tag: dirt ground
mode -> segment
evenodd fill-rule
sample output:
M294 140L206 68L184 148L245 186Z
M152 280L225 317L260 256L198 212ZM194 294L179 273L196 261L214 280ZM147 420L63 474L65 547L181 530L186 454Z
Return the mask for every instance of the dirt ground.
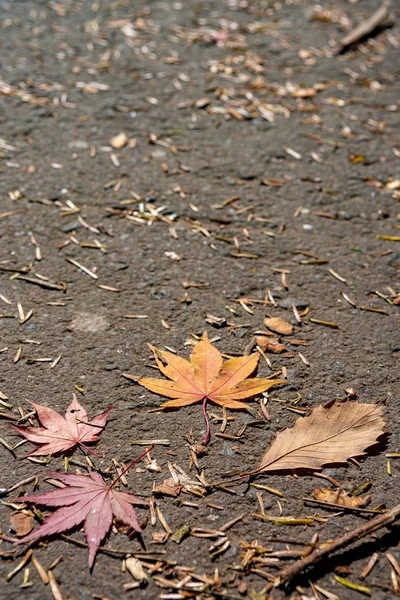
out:
M0 317L0 389L13 408L1 405L0 437L12 448L22 439L9 425L30 409L27 399L50 406L63 414L75 391L91 416L115 405L93 460L100 470L135 459L145 448L134 441L169 439L151 451L152 466L143 461L128 474L128 490L146 498L169 476L168 462L178 465L193 478L202 470L208 482L256 467L275 434L313 408L354 389L360 402L384 401L388 439L360 462L322 471L351 492L370 481L371 508L399 503L399 461L385 455L399 452L399 365L400 169L398 55L400 43L398 3L379 32L338 54L338 41L380 7L376 0L307 1L227 0L116 0L0 0ZM255 518L261 489L244 484L204 495L157 496L156 502L172 533L184 526L214 530L241 516L226 533L229 543L220 555L209 549L220 539L190 535L178 543L167 537L159 517L152 526L148 510L138 508L139 521L148 520L141 539L112 530L103 545L118 553L99 552L92 573L87 567L87 549L58 537L31 545L35 557L54 574L56 585L44 585L31 561L1 586L0 598L17 599L217 598L262 600L268 577L295 559L293 554L267 567L245 559L246 543L285 551L304 549L317 532L320 542L334 539L371 519L371 513L331 510L304 502L314 487L330 484L317 476L260 475L254 482L280 491L284 496L262 491L267 516L312 517L313 523L291 527ZM283 317L294 325L293 339L305 340L302 346L282 338L287 350L260 361L259 376L283 370L291 384L270 393L267 422L254 402L254 414L228 411L229 423L221 437L222 409L210 405L212 437L206 452L190 470L191 446L203 438L204 425L199 404L172 412L152 412L163 400L135 383L135 377L155 375L147 342L188 357L194 339L205 330L224 355L243 353L266 316ZM382 530L334 556L274 593L273 598L359 598L362 594L343 585L335 576L368 588L376 600L399 596L399 577L385 553L400 561L399 526ZM39 477L39 490L50 489L43 480L47 469L64 471L62 456L40 463L26 460L27 443L14 451L0 445L1 488L6 489L31 476ZM1 498L0 525L3 536L14 536L10 523L14 495L33 492L32 481ZM5 540L0 545L2 578L19 564L28 549ZM142 559L148 579L141 585L120 565L128 552ZM85 470L85 456L77 449L69 468ZM374 552L379 562L364 580L360 576ZM84 543L82 530L69 535ZM258 420L238 436L243 424ZM334 329L309 318L338 325Z

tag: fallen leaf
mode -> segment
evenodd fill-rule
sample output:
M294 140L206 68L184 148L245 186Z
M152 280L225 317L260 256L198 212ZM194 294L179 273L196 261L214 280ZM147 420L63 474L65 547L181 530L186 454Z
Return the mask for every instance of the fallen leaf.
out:
M281 380L273 380L257 378L248 378L255 369L259 359L259 353L230 359L224 363L220 351L210 343L206 332L204 332L202 339L195 347L190 358L190 362L170 352L159 350L151 345L148 346L153 351L158 368L169 380L150 378L139 379L139 384L154 392L173 399L162 404L163 408L181 407L203 401L203 413L207 427L207 433L202 443L207 443L209 436L209 424L206 412L206 405L208 401L230 409L246 409L250 407L240 401L258 395L277 384L288 382Z
M168 463L168 467L171 474L171 478L167 479L161 484L153 488L153 493L177 497L181 492L190 493L194 495L203 497L205 495L206 489L203 484L189 477L185 471L176 464Z
M291 324L287 322L283 319L279 317L275 317L269 318L264 319L264 324L271 330L279 334L284 335L291 335L293 332L293 328Z
M147 507L147 503L128 493L115 491L113 487L121 475L107 486L99 473L92 471L88 476L50 472L51 476L65 484L66 487L55 489L40 495L18 497L15 501L34 503L39 505L60 507L44 521L40 527L28 535L20 539L19 543L28 542L35 539L46 537L72 529L84 522L84 530L89 549L89 568L93 565L96 553L101 542L108 532L112 524L113 516L131 527L137 532L141 532L136 513L132 505L143 505Z
M27 510L20 510L15 512L10 516L10 520L11 530L15 532L15 535L19 537L27 535L33 529L34 523L34 516L32 512Z
M370 501L371 497L367 496L364 498L350 494L342 489L334 489L326 487L323 488L315 487L312 490L312 494L314 498L320 501L339 505L352 508L361 507L365 506Z
M350 401L346 402L334 401L324 406L319 406L311 411L310 415L298 419L293 427L286 429L279 433L270 448L263 457L260 466L256 472L284 471L300 469L317 470L328 464L344 463L350 458L364 454L365 449L376 443L378 437L383 434L382 406L375 404L362 404Z
M112 406L102 413L96 416L89 422L86 410L80 405L75 394L73 394L73 400L66 412L65 418L58 413L54 409L30 402L34 407L37 413L37 418L44 427L33 427L12 425L20 434L30 441L41 446L26 456L44 456L67 452L79 445L88 450L87 444L97 443L99 436L105 426L107 418Z
M158 485L153 488L153 494L165 495L174 497L178 496L182 489L180 485L175 483L175 482L171 477L162 483Z
M281 353L287 350L286 346L278 341L278 338L269 338L265 336L256 336L256 342L259 347L264 351L274 353Z

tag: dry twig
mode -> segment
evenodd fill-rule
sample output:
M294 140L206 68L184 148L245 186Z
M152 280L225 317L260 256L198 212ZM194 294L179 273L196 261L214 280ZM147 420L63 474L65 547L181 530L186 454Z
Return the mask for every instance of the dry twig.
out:
M385 513L374 518L370 521L353 530L328 544L324 544L321 548L314 550L312 553L293 564L281 570L274 581L269 583L264 589L265 592L269 592L275 587L283 586L307 568L319 562L323 559L329 556L339 549L343 548L376 531L383 527L393 523L400 518L400 503L393 508Z
M379 9L369 17L343 38L339 42L339 47L337 51L338 54L342 53L350 46L359 41L376 30L385 20L388 16L391 5L390 0L385 0Z

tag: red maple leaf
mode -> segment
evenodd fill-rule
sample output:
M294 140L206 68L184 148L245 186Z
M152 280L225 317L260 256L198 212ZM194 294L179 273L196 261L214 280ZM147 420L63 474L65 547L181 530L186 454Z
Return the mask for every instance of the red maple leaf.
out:
M26 456L44 456L66 452L79 445L92 452L85 444L96 443L99 439L99 435L106 424L107 418L112 406L102 413L96 416L89 422L87 412L78 401L74 393L73 399L65 414L65 418L53 409L31 402L37 413L37 418L44 427L32 427L12 425L20 434L30 441L41 446Z
M88 476L50 472L51 476L65 484L67 486L38 495L17 497L16 502L29 502L46 506L54 506L61 507L48 517L40 527L28 535L18 540L19 544L39 538L46 537L72 529L84 522L84 531L89 549L89 567L92 567L99 546L111 527L113 516L131 527L137 532L141 532L136 513L132 505L148 506L148 503L131 494L117 491L113 489L118 480L139 460L152 448L149 448L129 465L108 487L99 473L91 471Z

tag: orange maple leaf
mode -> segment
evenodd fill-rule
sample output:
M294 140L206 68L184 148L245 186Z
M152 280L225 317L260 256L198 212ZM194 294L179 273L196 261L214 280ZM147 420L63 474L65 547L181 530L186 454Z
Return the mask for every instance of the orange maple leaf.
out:
M288 382L281 380L274 380L258 378L248 378L256 368L259 358L258 353L230 359L223 363L223 358L218 349L209 342L207 332L203 333L202 339L195 347L189 361L170 352L160 350L149 344L149 348L153 351L157 365L162 374L169 379L143 378L139 380L139 384L156 393L173 399L162 404L162 408L171 408L185 406L203 401L203 413L207 427L207 431L203 443L207 443L210 431L206 410L206 406L208 401L229 409L245 409L249 408L242 400L258 395L275 385Z

